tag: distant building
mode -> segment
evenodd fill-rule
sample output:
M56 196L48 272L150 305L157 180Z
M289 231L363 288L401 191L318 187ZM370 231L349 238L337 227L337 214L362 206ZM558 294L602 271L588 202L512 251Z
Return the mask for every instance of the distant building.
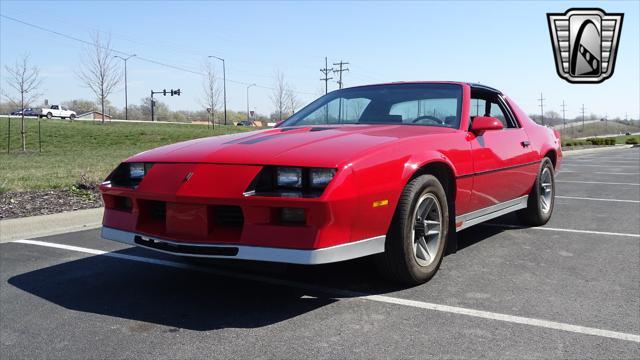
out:
M77 119L86 120L102 120L102 113L98 111L91 111L79 115L78 114ZM105 114L104 116L105 120L111 120L111 116Z

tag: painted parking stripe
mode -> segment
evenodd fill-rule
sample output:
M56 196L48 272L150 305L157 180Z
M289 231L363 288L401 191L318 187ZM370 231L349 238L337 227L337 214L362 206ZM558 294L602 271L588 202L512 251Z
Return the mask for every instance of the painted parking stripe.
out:
M564 196L560 196L556 195L555 197L559 199L569 199L576 200L597 201L613 202L634 203L640 203L640 201L636 200L617 199L597 198L584 197Z
M639 175L640 173L640 172L623 173L615 172L594 172L595 174L599 174L616 175Z
M546 231L567 232L574 233L589 234L611 236L631 237L640 238L640 234L627 233L607 232L587 230L572 229L568 229L548 227L530 227L515 225L508 224L490 223L483 223L478 226L486 226L506 228L515 229L538 230Z
M605 167L624 168L638 168L638 166L636 165L627 165L607 164L574 164L568 163L570 164L562 164L562 166L577 167Z
M613 175L640 175L640 172L623 172L625 173L619 172L592 172L592 174L596 174ZM584 173L583 171L571 170L564 170L564 168L558 171L559 174L568 173Z
M616 185L625 185L636 186L640 186L640 184L638 183L630 183L610 182L606 182L588 181L584 181L564 180L556 180L557 183L574 183L595 184Z
M565 160L565 163L586 161L591 162L595 160L604 160L603 163L618 163L620 162L637 164L640 159L608 159L598 158L594 158L592 159L575 159Z
M575 333L635 342L640 344L640 335L582 326L546 320L511 315L467 308L404 299L381 295L375 295L308 284L300 282L280 279L259 275L231 272L172 261L149 258L80 247L33 240L18 240L14 243L35 245L63 249L95 255L101 255L121 259L183 269L197 270L222 276L260 282L318 292L339 297L354 298L429 310L505 322L558 330Z

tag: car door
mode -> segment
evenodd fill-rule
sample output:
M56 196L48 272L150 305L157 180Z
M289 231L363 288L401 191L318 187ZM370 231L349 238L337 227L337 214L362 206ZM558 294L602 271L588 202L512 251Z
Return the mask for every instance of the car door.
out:
M500 94L489 92L472 93L470 112L472 116L471 122L475 116L489 116L497 118L503 123L504 129L486 131L481 134L474 134L470 132L468 138L471 144L474 173L471 201L471 209L476 210L491 207L498 207L507 202L527 195L536 177L539 165L536 152L531 148L527 135Z

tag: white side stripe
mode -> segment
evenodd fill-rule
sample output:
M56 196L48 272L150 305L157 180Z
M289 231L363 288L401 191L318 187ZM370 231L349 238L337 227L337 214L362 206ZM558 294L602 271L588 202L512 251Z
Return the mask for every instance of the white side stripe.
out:
M569 324L551 321L492 312L405 299L379 295L375 295L307 284L299 282L274 278L258 275L228 272L206 267L190 265L177 262L123 254L60 244L30 240L17 240L16 243L28 244L63 249L133 261L184 269L191 269L229 277L261 282L319 292L339 297L355 298L383 303L399 305L441 312L499 321L564 331L569 332L628 341L640 343L640 335Z
M560 196L556 195L555 197L559 199L571 199L580 200L597 201L614 202L635 203L640 203L640 201L636 200L615 199L599 198L580 197L566 196Z
M561 232L580 233L586 234L605 235L615 236L632 237L640 238L640 234L625 233L607 232L587 230L567 229L547 227L528 227L516 225L506 224L487 223L483 223L479 225L481 226L500 227L504 228L519 229L534 230L553 231Z

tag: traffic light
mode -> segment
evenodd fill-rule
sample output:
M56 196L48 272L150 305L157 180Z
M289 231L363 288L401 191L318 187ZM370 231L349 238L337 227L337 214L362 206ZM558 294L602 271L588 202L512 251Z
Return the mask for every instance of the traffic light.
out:
M172 88L171 92L171 96L175 95L180 96L181 92L181 90L180 89L174 90Z
M163 89L163 96L166 96L167 93L166 89Z

